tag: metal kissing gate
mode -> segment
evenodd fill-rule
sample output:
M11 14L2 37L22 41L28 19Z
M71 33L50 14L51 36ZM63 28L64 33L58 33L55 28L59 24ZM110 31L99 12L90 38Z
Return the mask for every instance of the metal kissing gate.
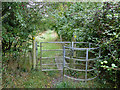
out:
M95 64L98 59L99 61L100 54L101 52L99 47L96 47L96 45L92 43L82 42L40 42L40 65L41 71L48 71L59 70L63 71L63 77L69 78L75 80L84 81L88 81L93 79L97 77L98 76L98 72L97 72ZM43 44L51 44L61 46L57 48L59 49L50 49L46 50ZM52 54L50 55L52 56L47 57L47 53L49 53L48 55ZM48 69L44 68L44 66L48 66ZM60 53L55 53L58 52ZM54 62L51 62L52 61ZM48 64L45 64L46 63Z

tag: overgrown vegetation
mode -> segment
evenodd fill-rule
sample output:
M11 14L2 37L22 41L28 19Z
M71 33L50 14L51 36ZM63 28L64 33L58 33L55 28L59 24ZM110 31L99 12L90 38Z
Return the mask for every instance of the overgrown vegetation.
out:
M53 87L53 84L55 87L55 79L56 79L61 76L61 73L58 71L41 72L40 69L40 62L38 62L38 65L37 70L32 70L28 71L24 70L25 69L31 69L29 65L30 64L25 63L24 59L25 61L24 57L20 59L21 61L19 62L23 62L20 64L23 64L21 68L23 67L25 68L22 70L18 70L20 69L15 68L16 66L12 61L11 63L8 68L7 66L3 72L3 87L6 88L48 88ZM39 36L36 36L36 39L38 43L41 43L39 42L43 40L46 41L51 41L51 38L52 38L53 41L57 39L57 37L51 37L52 35L53 33L54 35L54 32L49 30L49 31L42 33L44 34L44 38L46 39L40 39ZM49 45L45 44L44 46L45 48L43 49L54 49L60 47L59 45ZM50 52L46 53L43 53L44 57L54 56L57 54L54 52L52 53ZM50 63L50 59L49 61L48 59L47 62L43 62L46 63ZM38 54L39 52L40 54L39 50L40 51L38 47ZM51 61L55 62L53 61L55 60L52 60ZM39 54L38 57L40 56Z
M120 20L120 16L119 18L120 12L120 2L106 2L100 3L86 2L88 3L83 2L79 3L77 2L75 3L61 3L59 4L59 8L55 9L57 13L52 15L53 18L55 18L54 21L57 22L53 25L55 28L55 29L59 35L62 35L62 38L69 41L73 39L71 38L75 35L77 36L76 39L77 41L81 41L90 42L98 44L101 48L102 52L101 51L102 58L101 56L101 61L96 65L100 71L100 77L105 85L106 81L110 82L115 84L115 87L119 87L120 81L119 83L120 75L119 77L120 71L120 29L120 24L119 26Z
M108 83L114 83L114 88L119 88L120 86L120 32L120 2L73 2L75 3L69 2L57 3L53 2L49 3L43 2L45 3L28 3L18 2L20 3L14 2L6 2L2 3L2 36L3 40L2 40L3 70L3 74L8 73L13 73L19 75L21 71L24 72L30 72L32 67L27 60L28 58L27 54L26 53L32 49L28 47L32 44L33 37L36 33L44 31L49 29L54 30L56 31L59 37L62 36L63 41L70 41L74 40L71 38L75 37L76 41L89 42L95 43L100 46L102 52L101 53L101 59L96 65L99 71L100 71L99 76L99 81L104 84ZM70 86L68 82L63 82L56 86L57 87L65 87ZM5 76L9 79L10 79L10 76ZM5 85L4 85L4 87L10 87ZM29 86L27 81L26 85ZM15 82L14 85L10 85L13 87L15 84ZM9 85L9 82L6 84ZM28 67L25 66L28 65ZM14 82L14 79L12 81ZM75 87L77 86L72 86Z

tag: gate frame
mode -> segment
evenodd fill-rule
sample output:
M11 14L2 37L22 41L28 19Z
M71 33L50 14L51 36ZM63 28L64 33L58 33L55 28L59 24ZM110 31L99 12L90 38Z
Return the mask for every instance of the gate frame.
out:
M45 69L44 70L42 69L42 60L43 60L43 58L42 58L42 53L43 51L63 51L63 48L62 48L63 46L65 46L65 44L70 44L71 45L71 42L40 42L40 69L41 71L54 71L54 70L61 70L62 71L63 69ZM51 49L51 50L48 49L48 50L44 50L42 49L43 46L42 45L43 43L56 43L57 44L58 43L58 44L62 44L62 47L61 47L62 49ZM44 59L52 58L52 57L44 57ZM61 63L58 63L56 64L57 65L57 64L61 64ZM62 55L61 57L63 57ZM54 63L53 65L55 65ZM52 65L52 64L51 64Z
M83 81L88 82L86 81L92 80L96 78L97 78L98 74L97 72L97 75L95 77L91 78L87 78L87 72L89 71L93 71L97 69L89 69L88 71L87 67L88 69L88 61L92 61L100 58L101 56L101 49L99 47L93 48L91 48L91 44L94 44L92 43L88 43L89 44L89 48L74 48L73 45L75 43L86 43L88 42L73 42L72 45L72 47L69 47L63 46L63 79L64 81L64 77L69 78L74 80ZM65 54L66 49L65 51L66 48L71 49L73 52L74 54L74 50L86 50L86 59L85 60L77 59L72 58L74 57L70 58L68 58L73 60L76 61L74 60L82 61L86 62L86 66L85 70L83 69L84 70L80 69L75 69L65 66L65 59L67 58ZM85 79L81 79L75 78L65 75L65 68L66 68L76 71L85 71ZM91 49L95 50L93 49L99 49L99 56L96 58L92 59L88 59L88 55L89 51L87 50L93 50Z

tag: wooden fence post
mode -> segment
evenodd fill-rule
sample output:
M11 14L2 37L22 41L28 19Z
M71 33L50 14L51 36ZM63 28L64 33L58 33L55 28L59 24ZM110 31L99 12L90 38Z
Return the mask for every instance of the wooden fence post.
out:
M42 72L42 43L40 43L40 68Z
M36 42L35 44L36 41L34 36L33 39L33 69L36 69L36 46L35 48L36 44L35 46Z
M62 35L60 35L60 40L62 43Z
M30 68L31 70L32 64L32 55L30 51L28 53L29 60Z
M36 69L38 69L38 46L36 41L35 43L36 47L35 45L36 51Z

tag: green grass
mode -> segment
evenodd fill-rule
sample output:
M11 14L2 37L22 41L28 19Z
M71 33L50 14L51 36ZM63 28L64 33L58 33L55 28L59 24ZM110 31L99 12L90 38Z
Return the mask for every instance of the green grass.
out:
M60 72L52 72L54 71L50 72L44 72L32 70L32 71L28 73L26 72L21 72L21 75L17 75L9 73L6 73L3 77L3 87L6 88L49 88L53 85L52 84L53 79L58 77L59 73Z
M29 76L28 79L28 81L23 84L25 87L26 88L43 88L50 87L50 85L49 85L51 80L52 80L51 76L49 76L49 74L44 72L38 71L32 71ZM52 76L56 75L54 73L53 72Z
M95 79L91 81L86 82L80 81L76 81L68 79L65 80L65 81L57 83L55 87L56 88L114 88L109 84L102 84L97 81L97 79Z

